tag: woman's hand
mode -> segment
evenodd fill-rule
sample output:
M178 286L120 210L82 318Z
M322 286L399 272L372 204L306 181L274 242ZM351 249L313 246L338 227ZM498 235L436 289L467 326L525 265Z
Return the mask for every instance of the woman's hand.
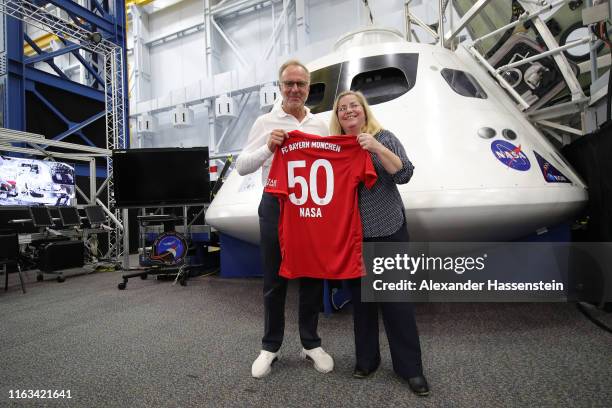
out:
M400 158L376 139L375 137L367 133L362 133L357 136L357 140L361 147L365 150L376 155L386 172L392 175L402 169L403 165Z
M361 147L365 150L369 152L377 154L381 152L384 147L381 143L376 140L371 134L367 133L362 133L357 136L357 140Z

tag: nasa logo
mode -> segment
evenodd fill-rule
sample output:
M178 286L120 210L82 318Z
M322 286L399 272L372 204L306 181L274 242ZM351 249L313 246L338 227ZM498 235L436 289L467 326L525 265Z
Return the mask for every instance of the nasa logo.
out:
M495 157L501 162L508 167L520 171L526 171L530 169L530 162L528 158L521 148L521 145L516 146L509 142L502 140L494 140L491 145L491 149Z
M180 262L185 255L187 249L184 241L172 233L164 233L157 238L153 245L154 249L154 254L159 258L163 259L167 262L173 264Z
M533 151L543 176L547 183L571 183L571 181L550 163L539 154L535 151Z

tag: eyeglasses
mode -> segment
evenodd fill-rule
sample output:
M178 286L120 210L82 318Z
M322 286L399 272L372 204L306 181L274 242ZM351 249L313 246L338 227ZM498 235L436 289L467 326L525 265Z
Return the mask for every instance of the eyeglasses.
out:
M337 111L340 112L346 112L349 108L352 110L356 110L362 107L361 106L361 105L357 103L351 103L351 104L347 106L347 105L338 106Z
M308 82L300 81L283 81L281 82L283 86L290 89L296 86L300 89L304 89L309 85Z

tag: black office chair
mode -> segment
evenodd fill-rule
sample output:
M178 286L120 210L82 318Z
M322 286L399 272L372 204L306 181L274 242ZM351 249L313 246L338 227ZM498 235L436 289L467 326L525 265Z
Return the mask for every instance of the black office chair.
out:
M5 278L5 292L8 288L8 265L16 264L20 280L23 293L26 293L25 285L23 276L19 262L19 248L18 233L0 233L0 265L2 265Z

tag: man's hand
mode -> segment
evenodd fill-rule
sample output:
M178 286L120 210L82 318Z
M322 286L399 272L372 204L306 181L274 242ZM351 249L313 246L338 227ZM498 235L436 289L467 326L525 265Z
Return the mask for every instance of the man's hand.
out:
M270 136L267 142L268 149L272 152L274 153L277 147L281 145L284 141L285 138L288 138L288 135L286 131L281 129L274 129L270 134Z

